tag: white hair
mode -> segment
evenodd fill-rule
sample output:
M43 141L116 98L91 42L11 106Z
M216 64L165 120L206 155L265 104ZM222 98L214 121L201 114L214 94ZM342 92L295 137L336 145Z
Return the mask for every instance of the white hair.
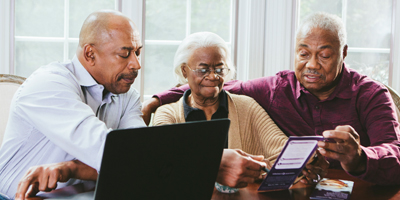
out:
M338 16L331 14L330 14L323 12L318 12L310 15L306 17L306 18L301 24L298 29L296 34L296 38L298 38L306 36L311 33L312 29L316 28L320 28L326 30L327 30L338 36L338 37L340 44L341 50L343 50L343 47L346 45L347 41L347 35L346 30L342 21Z
M173 66L174 66L174 77L178 80L180 84L185 84L188 82L182 73L181 67L183 64L187 64L189 59L197 49L207 47L216 47L220 49L222 53L226 60L225 61L226 67L230 69L229 73L223 78L227 81L232 79L235 73L235 69L231 60L230 52L226 43L221 37L214 33L208 32L198 32L190 35L185 38L179 46L175 54Z

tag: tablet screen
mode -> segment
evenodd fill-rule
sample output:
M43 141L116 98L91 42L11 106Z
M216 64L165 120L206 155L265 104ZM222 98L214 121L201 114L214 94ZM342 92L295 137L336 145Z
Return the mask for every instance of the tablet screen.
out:
M258 191L268 191L288 189L294 182L304 167L307 162L312 156L317 148L317 143L319 140L323 140L323 136L291 136L285 145L285 146L265 179L264 179L259 188Z

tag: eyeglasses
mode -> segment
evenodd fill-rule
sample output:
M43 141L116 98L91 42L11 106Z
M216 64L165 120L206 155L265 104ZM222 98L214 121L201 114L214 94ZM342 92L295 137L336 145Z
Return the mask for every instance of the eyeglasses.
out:
M204 77L209 75L211 72L212 71L217 75L221 77L224 77L229 73L230 69L228 68L217 68L213 70L211 70L207 68L198 69L194 69L194 70L189 67L189 65L187 65L188 68L196 74L196 76L200 77Z

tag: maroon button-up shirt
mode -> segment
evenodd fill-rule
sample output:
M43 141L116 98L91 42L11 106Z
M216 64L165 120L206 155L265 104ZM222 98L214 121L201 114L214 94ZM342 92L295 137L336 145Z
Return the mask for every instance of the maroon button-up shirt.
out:
M267 111L270 116L287 136L321 135L323 131L335 129L339 125L351 125L360 136L362 148L367 156L367 169L365 173L356 177L379 184L400 184L400 160L399 137L400 131L394 104L388 91L385 86L344 66L340 79L333 93L325 100L320 100L304 88L297 80L293 71L281 71L274 76L264 77L244 82L240 81L230 81L225 84L224 89L232 93L248 95L253 98ZM182 86L156 95L160 100L162 104L173 102L178 100L189 86ZM340 162L329 159L331 168L340 168Z

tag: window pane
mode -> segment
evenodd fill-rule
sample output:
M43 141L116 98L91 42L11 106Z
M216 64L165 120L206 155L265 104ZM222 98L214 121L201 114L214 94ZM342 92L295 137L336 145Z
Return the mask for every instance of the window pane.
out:
M152 95L175 86L179 83L175 78L173 74L173 59L176 51L178 47L177 45L146 45L145 49L146 53L145 60L145 74L144 89L145 87L144 94L147 95Z
M115 6L115 0L84 0L86 1L78 0L70 0L69 4L70 8L69 10L70 14L69 33L69 37L78 38L82 24L89 14L95 11L103 9L116 9Z
M359 53L349 52L348 55L345 60L346 64L351 68L355 69L356 70L360 73L368 76L374 79L383 83L388 84L389 70L389 54L385 53Z
M78 42L70 42L69 44L69 48L68 46L69 50L68 59L72 59L76 53L77 48L78 46Z
M191 23L191 33L202 31L208 31L213 32L217 34L223 38L226 42L230 42L230 22L231 4L231 0L217 0L219 1L211 0L192 0Z
M392 16L392 0L347 0L343 8L346 9L346 14L344 17L347 33L347 42L350 48L360 48L362 49L350 49L346 58L347 65L361 73L386 84L388 83L389 75L389 53L378 53L370 52L374 49L369 49L365 52L363 48L383 48L390 49ZM337 6L335 6L331 0L301 0L300 12L302 18L307 13L322 11L326 11L332 14L332 11L328 11L330 5L337 13L341 13L342 6L341 1L343 0L335 1ZM329 6L323 5L329 1L331 3Z
M146 0L146 34L145 38L147 42L145 42L145 64L143 73L145 73L144 82L144 95L152 95L177 85L178 82L173 75L173 59L178 46L173 40L182 41L187 35L187 28L188 19L190 22L190 33L204 31L208 31L213 32L221 36L226 42L230 42L231 22L231 0L172 0L168 1L162 0ZM190 8L187 7L190 1ZM147 40L157 40L149 42Z
M392 0L352 0L348 1L347 20L348 43L350 47L358 47L381 48L390 48L391 26L392 4Z
M308 15L315 12L320 12L318 11L334 14L340 17L342 16L342 0L301 0L300 9L300 22Z
M18 41L15 43L16 51L16 57L15 62L16 70L16 74L27 78L30 74L41 66L46 65L52 62L57 61L63 61L63 43L47 42L22 42Z
M64 29L64 0L36 0L32 1L20 0L16 0L15 5L15 36L30 36L53 37L63 37Z
M146 0L146 40L183 40L186 35L186 0Z

